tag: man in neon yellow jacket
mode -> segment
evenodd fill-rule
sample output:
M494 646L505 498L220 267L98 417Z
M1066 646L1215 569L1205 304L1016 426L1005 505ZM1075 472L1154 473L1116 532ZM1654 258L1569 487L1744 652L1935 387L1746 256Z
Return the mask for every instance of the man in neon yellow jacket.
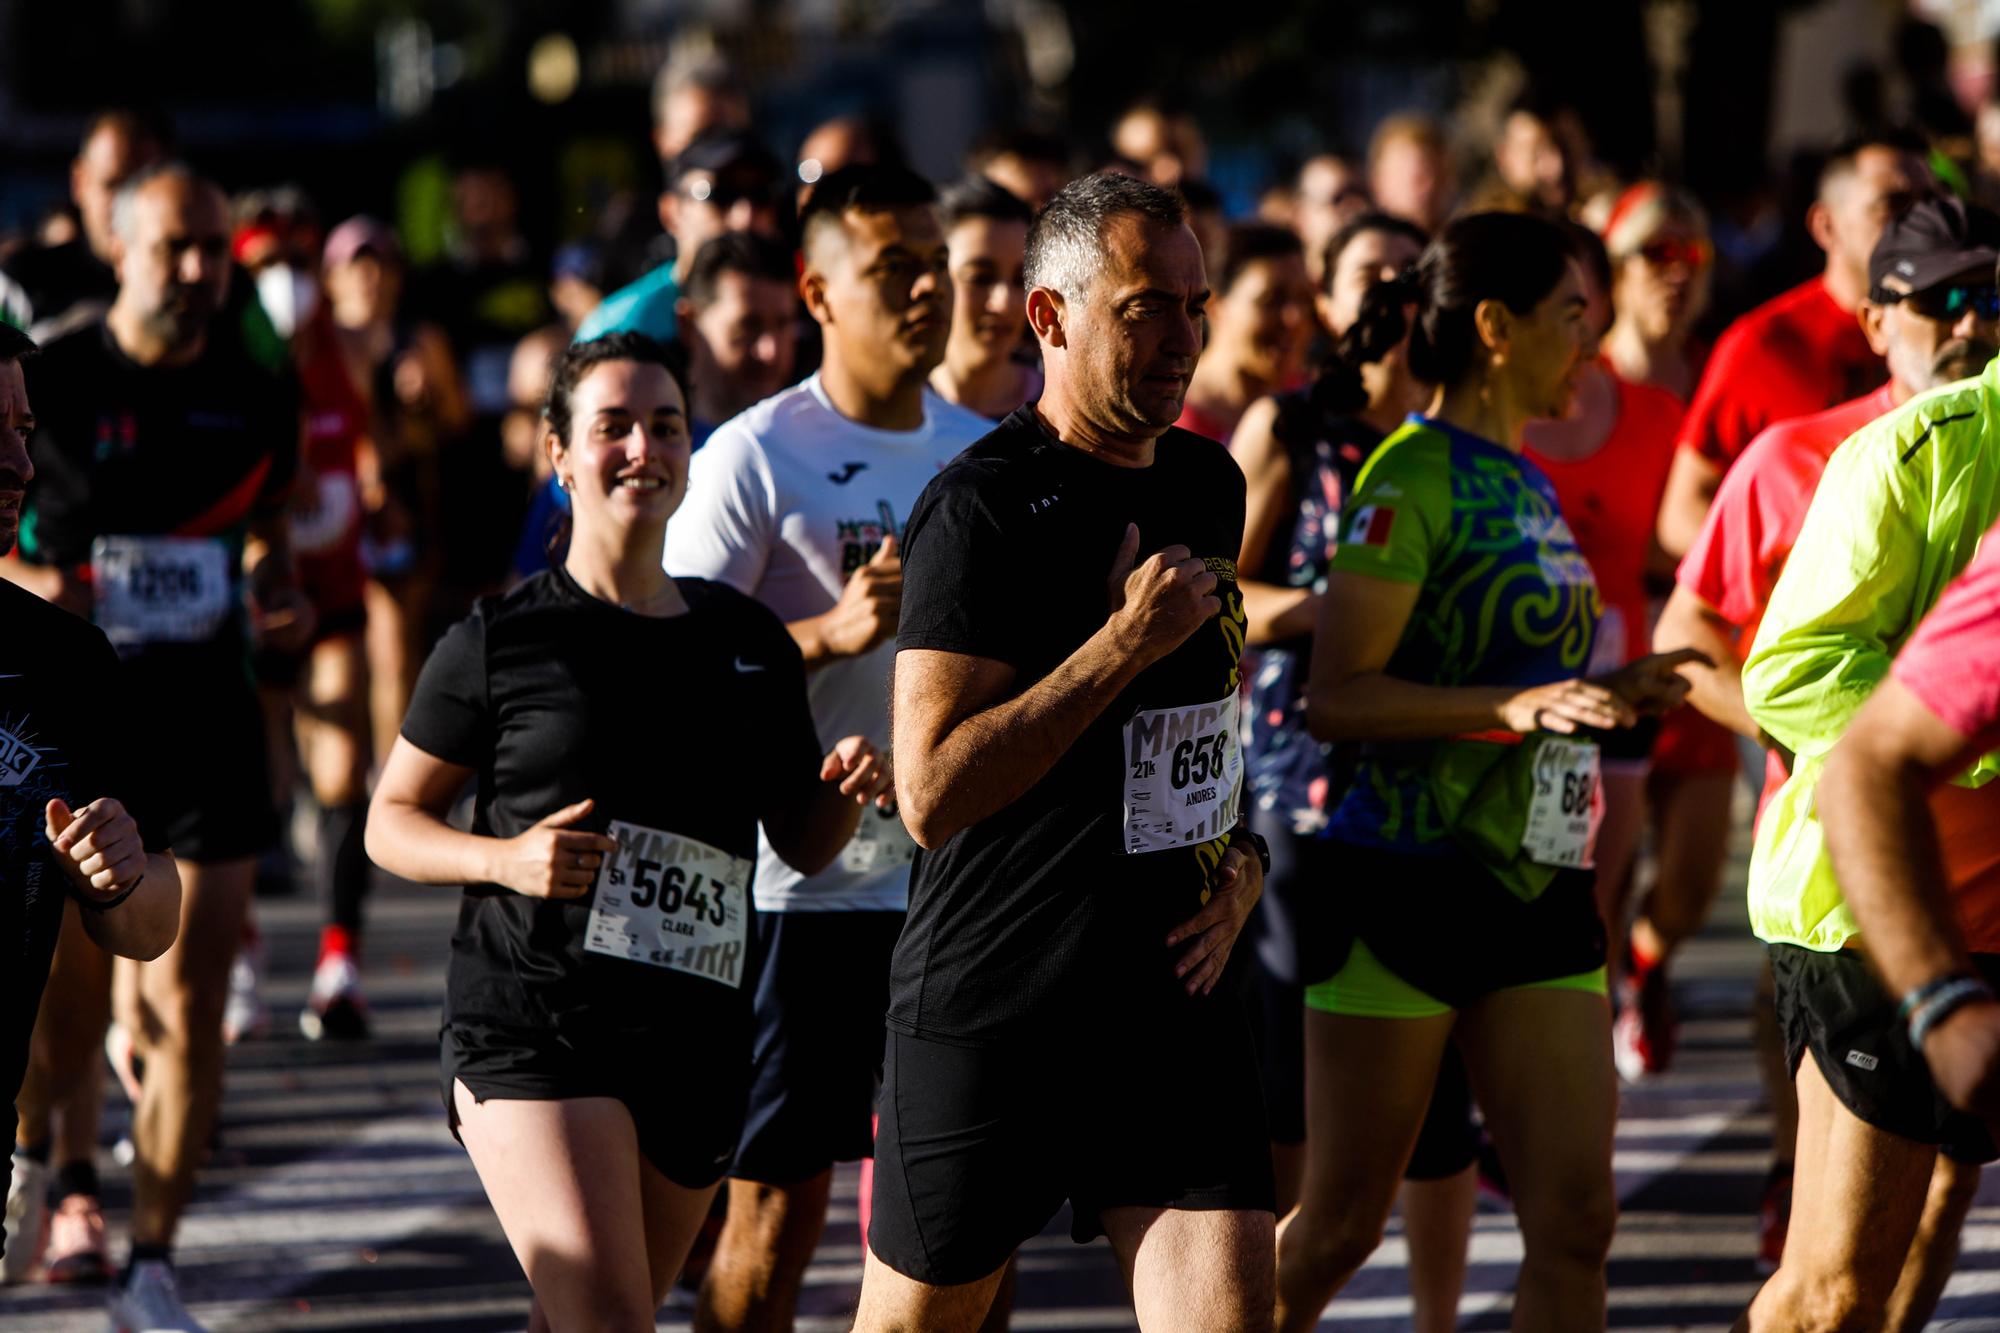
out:
M1749 884L1751 925L1770 948L1787 1055L1795 1073L1800 1112L1794 1220L1782 1264L1736 1327L1743 1330L1883 1326L1892 1308L1920 1325L1939 1294L1896 1291L1898 1275L1913 1245L1954 1245L1963 1207L1932 1210L1947 1223L1936 1236L1918 1236L1937 1156L1979 1164L2000 1156L1983 1125L1939 1098L1897 1003L1869 971L1825 851L1814 800L1825 759L1928 610L1967 563L2000 510L2000 362L1990 361L1995 288L1983 283L1964 292L1966 319L1949 330L1954 338L1986 339L1983 374L1924 395L1860 430L1832 456L1743 670L1744 703L1765 734L1793 755L1792 774L1759 823ZM2000 754L1990 754L1933 798L1951 886L1976 960L1986 954L2000 979L2000 785Z

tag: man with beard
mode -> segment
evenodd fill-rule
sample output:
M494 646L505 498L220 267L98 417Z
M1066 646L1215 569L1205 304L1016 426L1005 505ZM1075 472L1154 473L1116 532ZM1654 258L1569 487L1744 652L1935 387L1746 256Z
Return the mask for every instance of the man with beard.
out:
M905 822L922 845L908 923L895 951L873 1217L857 1330L974 1330L987 1316L1010 1254L1070 1200L1076 1240L1108 1236L1131 1286L1140 1325L1244 1333L1271 1328L1275 1266L1272 1176L1253 1047L1229 957L1260 892L1268 853L1240 820L1244 768L1236 721L1246 618L1235 565L1244 525L1244 476L1220 444L1175 427L1200 350L1210 283L1181 198L1146 182L1105 172L1066 185L1036 219L1026 250L1027 311L1047 368L1045 391L948 466L925 490L909 523L911 559L894 672L898 793Z
M819 372L723 424L693 460L686 503L670 527L664 559L669 572L719 581L760 600L785 620L804 657L814 724L822 734L863 735L887 749L889 683L902 580L897 544L917 496L937 471L992 424L930 392L925 381L944 355L952 310L947 243L930 183L904 169L870 165L832 171L818 181L800 220L804 262L797 289L821 331L825 354ZM762 843L755 880L759 958L751 1101L729 1188L728 1219L696 1313L702 1330L789 1328L808 1261L823 1229L834 1163L869 1157L891 951L902 927L915 846L895 813L871 810L835 865L803 877Z
M1860 307L1860 322L1871 348L1887 362L1891 380L1880 389L1825 411L1772 425L1754 440L1725 478L1657 626L1655 648L1699 647L1716 665L1689 667L1690 703L1716 722L1767 746L1761 813L1788 779L1788 757L1754 722L1744 706L1741 671L1773 589L1786 566L1829 458L1856 431L1925 391L1977 374L1994 355L2000 321L1994 285L1995 260L2000 257L2000 216L1950 199L1929 199L1888 225L1870 257L1870 292ZM1930 1291L1933 1302L1950 1270L1958 1230L1978 1175L1941 1156L1924 1235L1942 1240L1910 1251L1910 1291ZM1644 916L1634 930L1651 948L1636 950L1632 984L1637 1003L1621 1021L1620 1044L1633 1040L1623 1030L1665 991L1666 961L1698 919L1672 930ZM1791 1209L1796 1108L1778 1105L1763 1260L1775 1267L1784 1252L1786 1215Z
M136 971L134 1037L146 1071L135 1113L131 1260L112 1312L120 1328L198 1329L179 1300L170 1249L219 1114L223 1071L222 1011L258 857L274 835L262 722L246 659L252 640L295 651L311 626L292 572L285 509L299 449L297 392L289 378L254 358L222 311L229 276L227 204L218 188L179 165L143 173L120 190L113 213L118 294L106 316L49 345L36 369L35 391L44 411L30 445L36 483L21 519L21 565L7 571L52 602L95 620L124 662L124 691L137 716L171 731L158 739L177 767L159 791L159 823L180 857L184 900L178 943ZM103 969L42 1012L103 1005Z

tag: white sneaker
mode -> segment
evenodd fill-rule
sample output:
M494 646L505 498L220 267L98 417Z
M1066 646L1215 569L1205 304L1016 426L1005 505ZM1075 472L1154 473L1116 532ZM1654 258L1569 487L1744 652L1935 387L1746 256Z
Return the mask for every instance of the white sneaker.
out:
M301 1031L310 1040L357 1040L366 1038L369 1031L367 1008L360 991L358 967L348 953L336 951L326 954L315 969L306 1006L298 1017Z
M246 942L239 949L231 968L223 1020L224 1041L231 1046L242 1040L262 1036L269 1028L269 1013L260 996L262 952L261 943Z
M135 1265L126 1284L114 1295L109 1307L111 1333L206 1333L204 1327L189 1313L181 1299L172 1267L164 1261L150 1260Z
M46 1234L47 1196L53 1170L49 1163L33 1161L16 1152L11 1158L11 1177L5 1202L5 1251L0 1256L0 1284L25 1283L32 1278L40 1258Z

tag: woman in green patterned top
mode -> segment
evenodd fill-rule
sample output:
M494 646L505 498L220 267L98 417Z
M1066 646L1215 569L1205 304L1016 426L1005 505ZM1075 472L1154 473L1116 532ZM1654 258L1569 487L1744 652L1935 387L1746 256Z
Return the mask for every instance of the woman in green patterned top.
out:
M1525 1248L1512 1326L1544 1331L1604 1327L1604 1263L1617 1213L1609 1159L1616 1105L1603 966L1606 935L1593 899L1592 843L1601 806L1594 732L1624 727L1680 702L1686 653L1648 657L1606 677L1584 678L1600 608L1596 584L1561 515L1553 486L1520 452L1525 421L1562 416L1589 348L1582 285L1563 236L1552 224L1519 214L1473 214L1449 225L1407 278L1370 298L1415 309L1409 358L1417 377L1439 386L1428 415L1414 415L1381 445L1361 475L1332 564L1313 651L1308 723L1321 739L1363 743L1361 763L1331 822L1345 875L1329 892L1355 939L1343 966L1307 989L1308 1166L1302 1202L1280 1231L1279 1329L1306 1329L1377 1244L1448 1042L1457 1041L1512 1185Z

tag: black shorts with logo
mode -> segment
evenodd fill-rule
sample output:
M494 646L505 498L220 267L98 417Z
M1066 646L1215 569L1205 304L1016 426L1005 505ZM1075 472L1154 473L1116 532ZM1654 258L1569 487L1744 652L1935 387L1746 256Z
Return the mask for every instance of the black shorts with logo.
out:
M1976 1165L2000 1159L2000 1153L1981 1121L1954 1108L1939 1095L1922 1054L1908 1040L1906 1021L1897 1015L1898 999L1888 994L1860 954L1852 951L1825 953L1785 944L1768 945L1776 986L1776 1008L1790 1069L1795 1075L1808 1049L1835 1096L1856 1118L1887 1133L1936 1147L1955 1160ZM1975 967L1988 983L2000 989L2000 955L1974 955Z
M1081 1244L1103 1233L1102 1213L1114 1207L1274 1211L1274 1187L1254 1049L1240 1006L1217 991L1211 1020L1146 1035L1130 1029L1055 1033L1006 1045L966 1047L890 1032L877 1142L869 1246L890 1268L929 1285L957 1285L986 1277L1045 1225L1067 1198L1073 1209L1072 1236Z

